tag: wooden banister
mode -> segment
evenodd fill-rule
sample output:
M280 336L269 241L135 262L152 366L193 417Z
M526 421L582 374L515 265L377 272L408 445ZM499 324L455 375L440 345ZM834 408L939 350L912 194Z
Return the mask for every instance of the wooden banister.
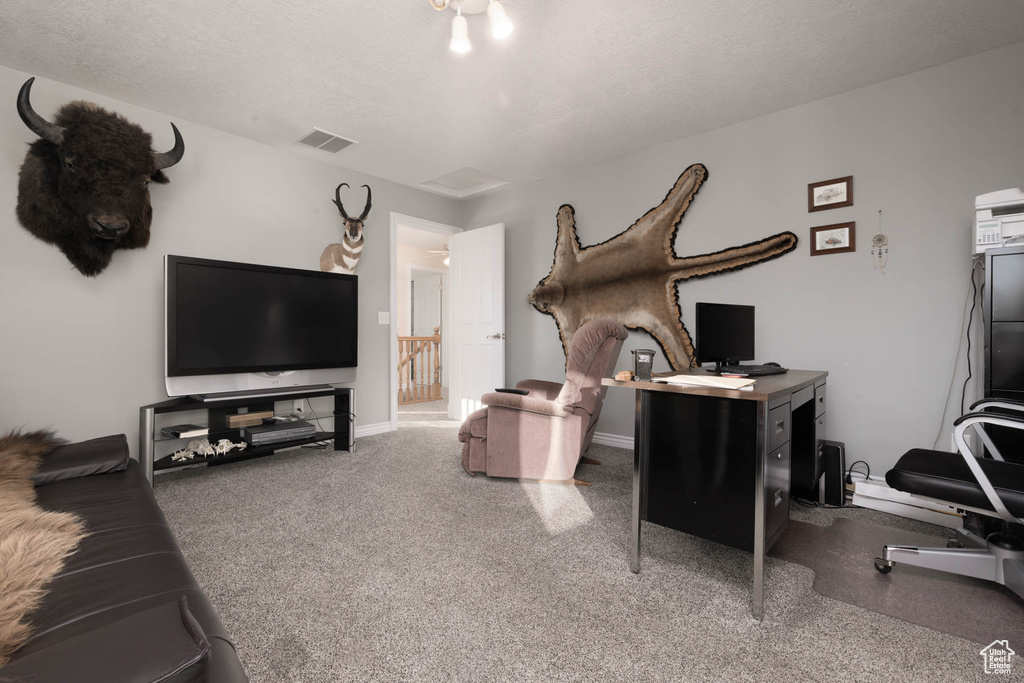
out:
M441 400L440 363L440 350L441 336L439 327L435 327L433 336L398 336L398 404L403 405L437 400Z

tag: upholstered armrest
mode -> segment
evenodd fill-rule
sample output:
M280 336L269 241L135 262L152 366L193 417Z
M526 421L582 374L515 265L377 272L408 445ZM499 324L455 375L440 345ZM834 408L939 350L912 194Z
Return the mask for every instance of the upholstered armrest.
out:
M562 384L543 380L528 379L519 382L516 386L516 388L528 391L530 396L536 398L541 398L547 400L553 400L557 398L562 388Z
M207 682L210 668L209 655L211 646L201 627L188 610L186 599L182 595L177 602L170 602L142 611L39 650L14 659L0 669L0 681L31 681L35 683L64 683L68 681L173 681L177 683Z
M1024 430L1024 418L1018 416L1001 413L983 412L972 412L964 415L954 421L954 441L961 453L966 453L958 440L957 434L963 435L968 427L974 427L975 432L981 439L993 459L1001 461L1005 460L997 445L984 429L984 425L991 424L1020 430ZM978 403L990 402L987 407L993 407L997 400L987 399ZM972 457L976 457L972 450L968 447ZM1011 458L1011 462L1017 460Z
M1006 507L987 476L970 446L965 439L966 430L975 425L991 424L1024 431L1024 418L1014 416L991 413L968 413L954 420L953 441L978 484L986 496L994 511L1006 522L1024 524L1024 518L1013 516ZM994 445L982 429L977 432L991 452L995 460L1004 461ZM1024 468L1024 465L1009 463L1011 468Z
M127 440L123 433L75 443L62 444L43 456L42 463L33 478L35 486L39 486L64 480L125 470L130 456Z
M562 418L566 418L572 414L572 410L556 402L517 394L497 393L487 393L481 399L483 405L506 408Z
M989 408L1000 408L1024 412L1024 401L1001 398L984 398L977 401L970 406L970 412L979 412Z

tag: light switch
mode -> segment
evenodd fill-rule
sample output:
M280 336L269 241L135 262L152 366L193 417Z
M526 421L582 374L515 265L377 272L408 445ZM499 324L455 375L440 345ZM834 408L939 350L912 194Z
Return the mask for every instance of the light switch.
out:
M378 325L390 325L390 313L387 311L378 311Z

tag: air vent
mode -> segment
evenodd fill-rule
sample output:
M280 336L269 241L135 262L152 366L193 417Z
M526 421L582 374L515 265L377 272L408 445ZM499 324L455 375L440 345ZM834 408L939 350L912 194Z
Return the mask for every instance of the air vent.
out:
M315 128L295 141L299 144L332 153L336 153L355 143L356 142L316 128Z
M508 182L472 167L467 167L423 183L421 186L427 189L456 198L466 198L508 184Z

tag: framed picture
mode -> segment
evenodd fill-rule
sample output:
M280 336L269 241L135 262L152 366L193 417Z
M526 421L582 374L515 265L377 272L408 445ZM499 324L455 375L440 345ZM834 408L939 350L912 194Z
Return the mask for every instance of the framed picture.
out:
M813 212L853 205L853 176L841 177L808 185L808 211Z
M811 228L810 252L812 256L855 251L855 222L849 222Z

